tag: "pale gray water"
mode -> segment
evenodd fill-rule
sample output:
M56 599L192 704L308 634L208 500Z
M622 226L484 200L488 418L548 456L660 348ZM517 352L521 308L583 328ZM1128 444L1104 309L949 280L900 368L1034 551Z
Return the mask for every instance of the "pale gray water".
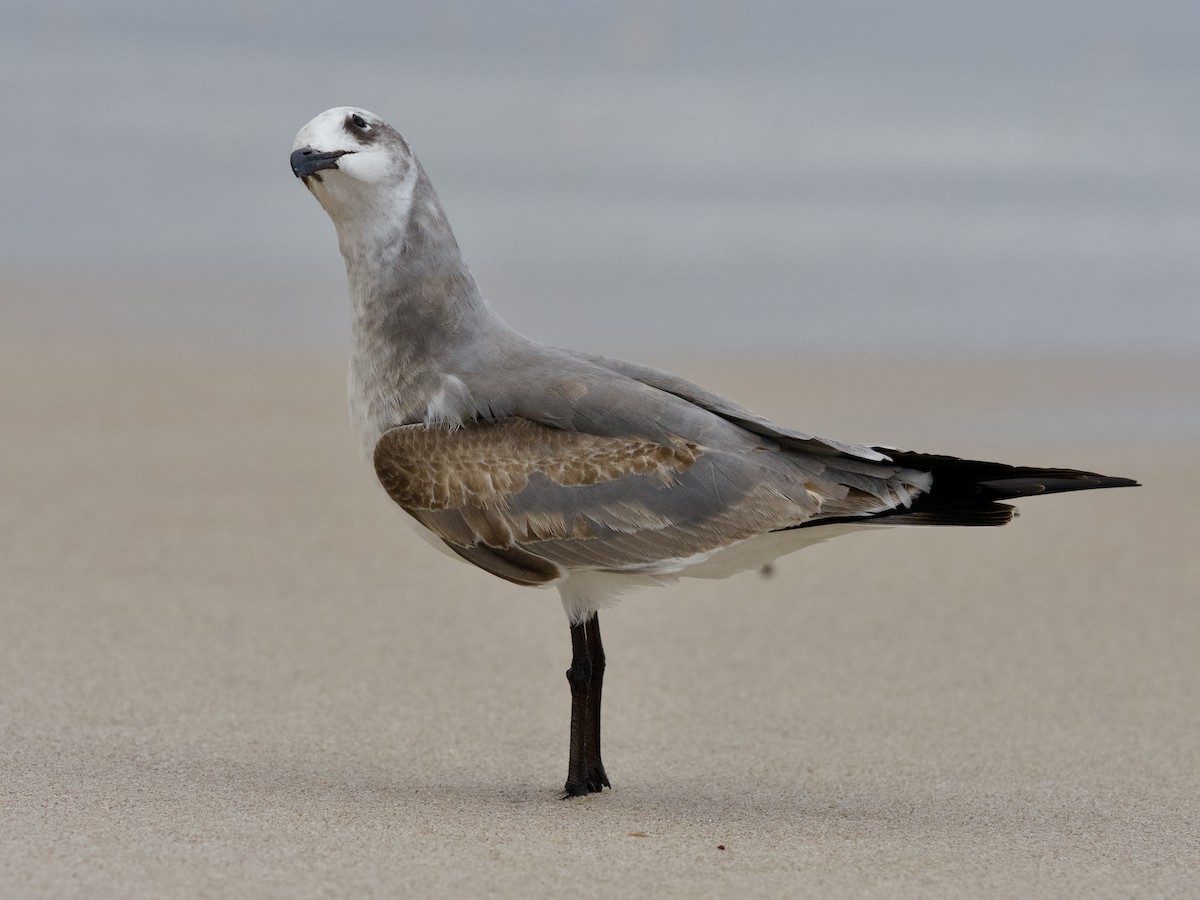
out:
M0 10L0 73L6 94L0 225L3 326L9 333L307 348L340 347L347 327L341 267L330 223L287 169L292 135L309 117L334 104L362 105L387 117L408 136L433 178L484 292L514 325L542 339L626 355L669 345L673 351L835 352L858 349L916 352L1188 354L1200 347L1200 4L1188 2L924 3L638 3L585 12L545 0L417 5L389 2L295 3L9 2Z

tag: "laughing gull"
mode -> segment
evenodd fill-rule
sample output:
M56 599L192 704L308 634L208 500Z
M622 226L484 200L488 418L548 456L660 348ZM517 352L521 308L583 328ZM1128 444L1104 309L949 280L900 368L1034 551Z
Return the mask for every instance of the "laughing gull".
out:
M828 440L776 425L732 401L664 371L587 353L549 347L520 335L502 321L480 294L429 179L402 136L377 116L359 108L341 107L323 112L299 130L289 162L334 222L347 273L354 324L348 388L352 420L382 486L434 543L494 575L521 585L557 587L569 622L573 654L567 674L572 696L569 764L564 796L584 795L610 786L600 752L601 689L605 664L597 613L622 592L687 576L713 578L764 566L781 555L849 531L896 525L1002 525L1016 515L1005 499L1048 493L1136 485L1132 480L1073 470L1021 467Z

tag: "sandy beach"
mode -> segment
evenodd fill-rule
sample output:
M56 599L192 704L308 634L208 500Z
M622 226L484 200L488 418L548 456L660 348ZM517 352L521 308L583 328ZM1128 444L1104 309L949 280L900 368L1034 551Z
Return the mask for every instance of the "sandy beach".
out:
M773 577L691 582L631 596L606 614L605 757L614 791L562 803L567 748L569 635L556 592L516 588L442 556L418 539L359 458L345 415L343 361L106 351L5 345L0 362L0 895L7 898L128 897L1195 897L1200 883L1200 523L1195 496L1196 423L1142 438L1135 423L1104 415L1109 401L1144 412L1166 394L1195 392L1200 364L1156 361L906 363L686 361L685 373L787 423L833 437L1137 477L1145 487L1030 500L1007 529L909 529L840 539L782 560Z

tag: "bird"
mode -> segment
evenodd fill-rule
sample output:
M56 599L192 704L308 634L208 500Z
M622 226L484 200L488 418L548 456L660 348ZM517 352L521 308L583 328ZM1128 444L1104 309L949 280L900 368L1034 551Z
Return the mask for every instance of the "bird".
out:
M324 209L334 225L347 276L352 332L348 379L350 415L358 440L384 490L425 537L444 550L509 583L557 587L570 630L570 741L564 799L611 788L601 755L601 706L605 659L598 614L628 590L694 577L717 578L768 566L780 556L844 533L893 526L998 526L1017 512L1006 500L1050 493L1137 485L1135 480L1069 469L1018 466L827 439L775 424L740 404L665 371L595 354L543 345L508 326L485 299L466 264L438 196L404 136L378 116L361 108L339 107L320 113L298 131L290 157L291 168Z

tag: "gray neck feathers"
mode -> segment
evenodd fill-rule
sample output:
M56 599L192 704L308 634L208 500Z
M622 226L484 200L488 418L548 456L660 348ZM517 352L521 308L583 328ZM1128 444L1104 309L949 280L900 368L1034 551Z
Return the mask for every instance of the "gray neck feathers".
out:
M379 210L354 232L339 232L353 307L353 344L350 378L351 407L365 450L370 451L382 430L393 425L429 419L431 405L444 403L450 375L454 379L486 349L489 333L498 336L508 330L480 294L471 273L462 260L458 245L432 186L417 163L412 182L400 185L390 198L392 209ZM471 401L469 393L457 399L466 415Z

